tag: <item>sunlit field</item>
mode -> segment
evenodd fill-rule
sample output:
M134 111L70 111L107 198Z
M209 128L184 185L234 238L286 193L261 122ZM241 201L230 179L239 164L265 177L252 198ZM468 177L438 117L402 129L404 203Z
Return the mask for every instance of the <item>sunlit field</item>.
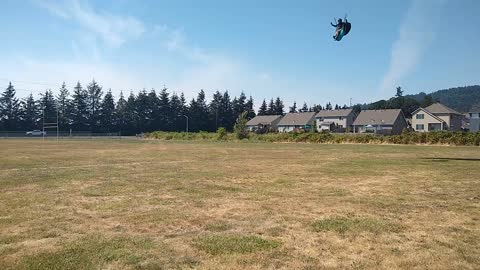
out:
M44 141L43 140L0 140L0 269L338 269L478 269L480 262L480 147L362 145L341 145L217 142L174 142L131 140Z

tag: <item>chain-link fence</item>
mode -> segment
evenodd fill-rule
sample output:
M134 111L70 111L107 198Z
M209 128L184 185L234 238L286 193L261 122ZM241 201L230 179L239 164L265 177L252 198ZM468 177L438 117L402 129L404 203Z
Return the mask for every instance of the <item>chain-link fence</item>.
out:
M0 131L0 139L4 139L13 138L11 139L20 138L43 139L90 139L101 138L108 139L106 138L117 139L125 138L126 137L121 135L121 132L112 132L96 133L84 131L78 131L74 132L66 131L59 131L58 133L55 131L46 131L34 130L32 131Z

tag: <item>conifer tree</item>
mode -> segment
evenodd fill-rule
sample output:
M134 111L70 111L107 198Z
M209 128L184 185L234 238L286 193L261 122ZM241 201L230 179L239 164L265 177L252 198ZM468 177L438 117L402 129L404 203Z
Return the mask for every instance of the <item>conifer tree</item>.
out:
M96 132L100 124L100 119L101 101L103 93L102 89L95 80L91 80L93 81L87 86L87 90L88 96L87 94L88 117L88 126L92 132Z
M88 114L89 114L87 102L88 94L81 86L80 82L78 82L74 88L72 99L72 105L71 122L72 122L71 126L74 131L87 131L87 126Z
M113 132L115 128L115 104L111 89L109 89L109 90L105 95L102 102L101 106L100 117L100 126L102 131L107 132Z
M281 97L277 97L275 101L275 106L274 115L283 115L284 113L284 106L283 101L279 98Z
M34 99L33 95L31 94L21 102L21 115L22 119L21 124L21 129L28 131L30 131L38 128L39 114L40 116L38 105Z
M63 83L56 98L56 105L58 110L59 122L59 129L63 131L65 131L69 130L71 122L72 102L70 99L70 95L65 83L64 81Z
M264 99L259 109L258 114L259 115L267 115L268 111L266 100Z
M10 82L8 86L5 91L1 94L0 99L0 122L3 130L10 131L14 131L18 129L20 124L20 103L16 96L16 92L11 82Z

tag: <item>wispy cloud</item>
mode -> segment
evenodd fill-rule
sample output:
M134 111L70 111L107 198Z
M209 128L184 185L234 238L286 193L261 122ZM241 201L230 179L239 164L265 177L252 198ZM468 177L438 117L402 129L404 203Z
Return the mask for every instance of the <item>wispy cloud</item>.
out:
M135 39L141 36L145 31L145 25L139 20L129 16L120 16L107 13L100 13L92 8L87 1L71 0L61 3L56 1L42 0L35 1L42 7L46 9L53 14L67 20L74 20L87 30L96 34L108 45L116 47L121 45L129 39Z
M402 79L409 74L414 71L421 59L426 49L432 44L437 30L436 26L441 14L441 11L447 0L413 0L408 10L405 18L400 26L399 37L394 43L392 48L390 65L388 70L382 81L381 88L382 93L392 91L396 85L400 84Z
M45 81L60 85L63 80L72 86L78 79L84 84L94 78L107 88L112 88L117 96L120 89L137 91L143 88L159 88L166 84L172 91L185 93L186 98L195 97L200 89L204 89L209 97L216 90L227 90L233 95L238 95L242 90L257 97L259 102L264 98L280 95L285 96L285 102L292 103L294 99L303 100L307 96L299 97L297 92L292 93L291 89L300 88L313 92L319 89L335 89L316 83L307 83L299 86L296 80L292 81L268 70L260 70L247 59L239 57L234 52L218 51L202 47L190 39L186 30L181 27L163 24L147 25L137 18L105 13L96 9L86 1L76 0L68 0L64 2L37 0L41 7L60 18L71 21L84 30L82 35L71 41L72 58L51 59L40 56L25 56L20 59L12 59L8 71L12 79L36 81ZM153 69L130 62L117 61L113 64L111 59L101 57L105 46L120 46L129 40L136 38L142 42L154 40L160 44L151 53L162 57L162 65L156 65ZM23 74L22 78L18 78L16 74ZM169 68L170 62L176 68Z

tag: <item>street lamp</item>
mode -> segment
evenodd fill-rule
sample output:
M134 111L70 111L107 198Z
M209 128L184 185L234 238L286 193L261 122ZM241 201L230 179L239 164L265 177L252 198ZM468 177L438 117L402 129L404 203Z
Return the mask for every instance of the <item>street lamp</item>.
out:
M186 130L188 136L188 124L189 120L188 116L184 115L179 115L177 116L182 116L186 118Z

